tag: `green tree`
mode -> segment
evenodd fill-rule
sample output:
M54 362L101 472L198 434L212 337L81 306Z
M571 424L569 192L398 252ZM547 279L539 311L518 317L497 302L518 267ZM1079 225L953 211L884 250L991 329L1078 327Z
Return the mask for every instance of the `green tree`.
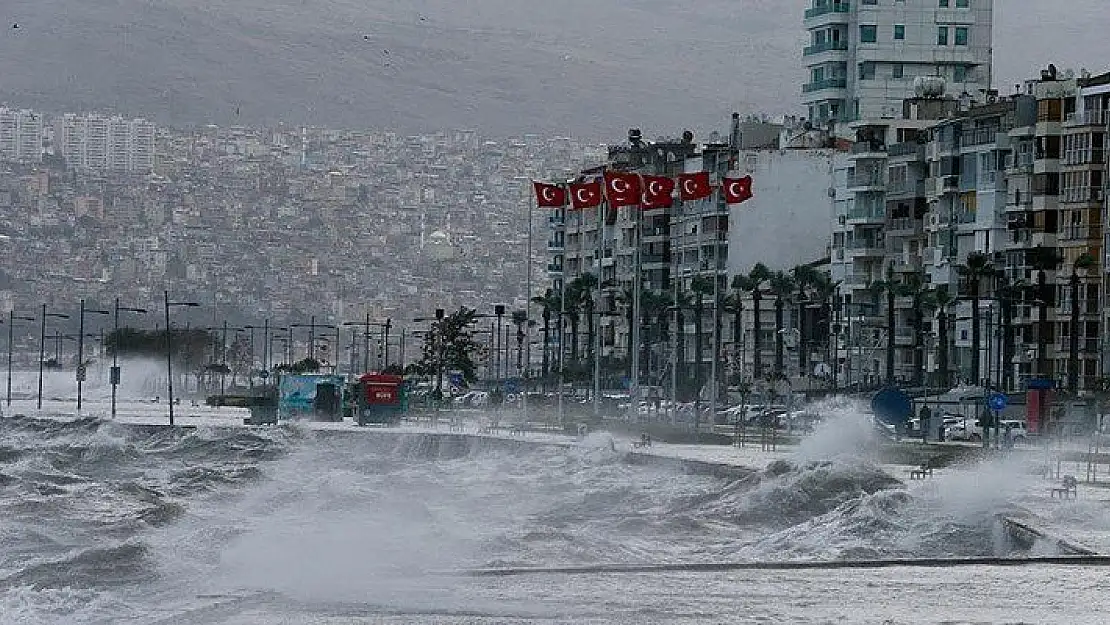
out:
M885 384L894 384L894 361L896 326L896 317L895 300L901 291L901 285L894 279L892 267L887 267L886 279L874 281L869 285L869 291L877 298L885 294L886 298L885 312L886 312L887 335L885 357Z
M784 309L786 301L794 292L794 282L788 274L780 271L775 273L770 280L770 290L775 296L775 363L774 374L777 379L786 379L784 344L785 323L784 318Z
M583 313L586 317L587 331L587 345L585 349L588 361L592 362L596 347L595 343L596 337L595 300L594 296L598 285L598 279L594 274L587 272L579 275L568 285L568 290L574 294L573 300L581 307Z
M810 325L807 308L812 302L817 301L816 292L819 286L828 279L826 274L809 265L798 265L791 270L791 275L797 291L795 303L797 307L797 330L799 334L798 356L799 374L805 377L810 369L808 360L810 346L814 332Z
M752 326L753 350L753 379L763 379L762 356L762 338L761 307L763 286L772 278L772 272L762 263L756 263L743 280L744 290L750 292L752 300L753 321Z
M972 384L979 385L984 383L980 375L982 350L981 323L979 312L983 282L995 276L995 270L987 255L980 252L971 252L964 264L957 266L957 271L964 280L967 287L967 297L971 303L972 341L971 378Z
M927 309L936 311L937 329L937 349L938 373L936 385L946 390L951 387L952 383L950 370L949 339L949 309L956 299L950 294L946 285L940 285L930 290L923 295L923 306Z
M541 368L541 376L545 381L550 371L551 320L553 316L558 317L561 307L561 301L560 294L551 289L547 289L543 295L533 297L532 302L542 307L542 318L543 350Z
M525 326L531 327L535 323L528 319L528 313L524 310L516 310L511 313L511 322L516 328L517 354L517 369L521 376L526 376L523 359L524 347L524 342L526 338Z
M477 368L474 361L474 356L482 351L484 346L474 340L471 328L477 319L477 310L461 307L457 311L434 322L424 336L421 358L408 367L410 372L426 376L436 376L436 397L442 397L442 382L444 374L449 371L458 371L467 383L471 383L477 379Z

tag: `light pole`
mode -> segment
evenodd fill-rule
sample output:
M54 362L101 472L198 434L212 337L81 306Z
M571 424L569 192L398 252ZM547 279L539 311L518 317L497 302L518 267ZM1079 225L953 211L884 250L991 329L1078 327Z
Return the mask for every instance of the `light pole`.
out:
M172 328L170 318L170 310L171 306L178 307L198 307L201 305L196 302L170 302L168 290L164 290L164 300L167 368L168 393L169 405L169 423L171 427L174 425L174 408L173 385L172 358L173 358L172 343Z
M317 328L326 329L335 329L337 326L330 324L317 324L315 321L315 317L314 315L310 317L310 324L290 324L290 337L292 334L292 328L308 327L310 331L308 349L308 358L315 361L315 331Z
M110 315L111 311L95 309L86 309L85 304L85 299L80 299L79 322L77 362L76 372L77 390L77 410L79 415L82 407L83 383L86 377L86 370L83 351L84 343L84 318L86 313L106 315Z
M29 321L35 321L34 317L20 316L15 316L14 311L9 311L8 349L7 358L7 389L6 402L9 407L11 406L12 392L12 362L13 354L14 326L16 320Z
M37 409L41 411L42 405L43 376L44 370L45 348L46 322L48 317L63 319L69 319L68 315L60 313L47 313L47 304L42 304L40 334L40 351L38 380L37 399Z
M502 359L501 355L502 333L502 319L505 313L506 307L502 304L496 304L494 307L494 313L497 319L496 330L495 348L496 352L495 362L496 372L496 384L499 389L501 385L501 365Z
M342 323L343 326L356 326L363 327L364 331L364 344L363 365L365 373L370 371L370 327L381 327L383 335L383 355L380 369L384 369L389 366L388 357L389 350L388 343L389 331L391 327L391 319L387 319L385 323L379 322L372 322L368 312L364 321L347 321Z
M118 365L119 337L119 316L121 311L145 314L147 309L132 307L122 307L117 297L114 304L114 322L112 354L113 355L112 366L110 372L111 394L111 418L115 420L117 411L117 388L121 381L120 368Z

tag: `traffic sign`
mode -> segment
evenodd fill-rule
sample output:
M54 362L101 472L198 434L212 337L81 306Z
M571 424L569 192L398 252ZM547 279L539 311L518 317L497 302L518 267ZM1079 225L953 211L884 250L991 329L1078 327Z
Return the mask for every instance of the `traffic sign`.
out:
M264 380L268 378L269 376L269 371L264 369L259 372L259 374L260 378Z
M87 377L87 372L86 365L81 364L76 367L76 379L78 382L82 382L86 381Z
M1008 401L1007 396L1003 393L996 392L989 395L987 399L988 407L992 410L997 411L1001 411L1006 408Z

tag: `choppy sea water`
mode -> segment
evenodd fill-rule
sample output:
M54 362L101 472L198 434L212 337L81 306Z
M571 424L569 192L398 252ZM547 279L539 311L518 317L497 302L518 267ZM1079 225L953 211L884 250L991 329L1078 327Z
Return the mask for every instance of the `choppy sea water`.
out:
M1006 495L954 483L939 489L904 485L863 457L783 462L745 477L728 479L686 473L668 465L635 465L600 436L570 449L423 435L306 432L293 428L247 430L136 428L90 419L66 423L23 417L0 418L0 623L621 623L1110 623L1103 592L1109 576L1100 569L1057 567L559 575L475 579L454 574L469 568L571 565L1023 555L1002 531L996 515L1014 508Z

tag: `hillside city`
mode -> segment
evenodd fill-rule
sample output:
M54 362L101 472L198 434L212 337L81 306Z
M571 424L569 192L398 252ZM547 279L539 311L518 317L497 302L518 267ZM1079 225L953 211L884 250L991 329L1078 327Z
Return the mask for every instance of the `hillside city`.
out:
M541 277L547 216L532 211L529 180L575 169L587 159L592 149L568 138L530 136L491 139L469 130L407 136L384 131L345 131L316 128L202 128L190 131L156 128L148 122L95 115L55 117L34 111L0 109L0 240L7 262L0 284L0 308L31 314L43 302L52 310L70 312L80 297L102 307L119 297L126 304L148 306L160 302L164 287L205 307L181 322L285 323L335 323L351 319L408 318L440 308L524 305L529 214L536 218L533 239L536 277ZM139 128L151 130L145 147Z

